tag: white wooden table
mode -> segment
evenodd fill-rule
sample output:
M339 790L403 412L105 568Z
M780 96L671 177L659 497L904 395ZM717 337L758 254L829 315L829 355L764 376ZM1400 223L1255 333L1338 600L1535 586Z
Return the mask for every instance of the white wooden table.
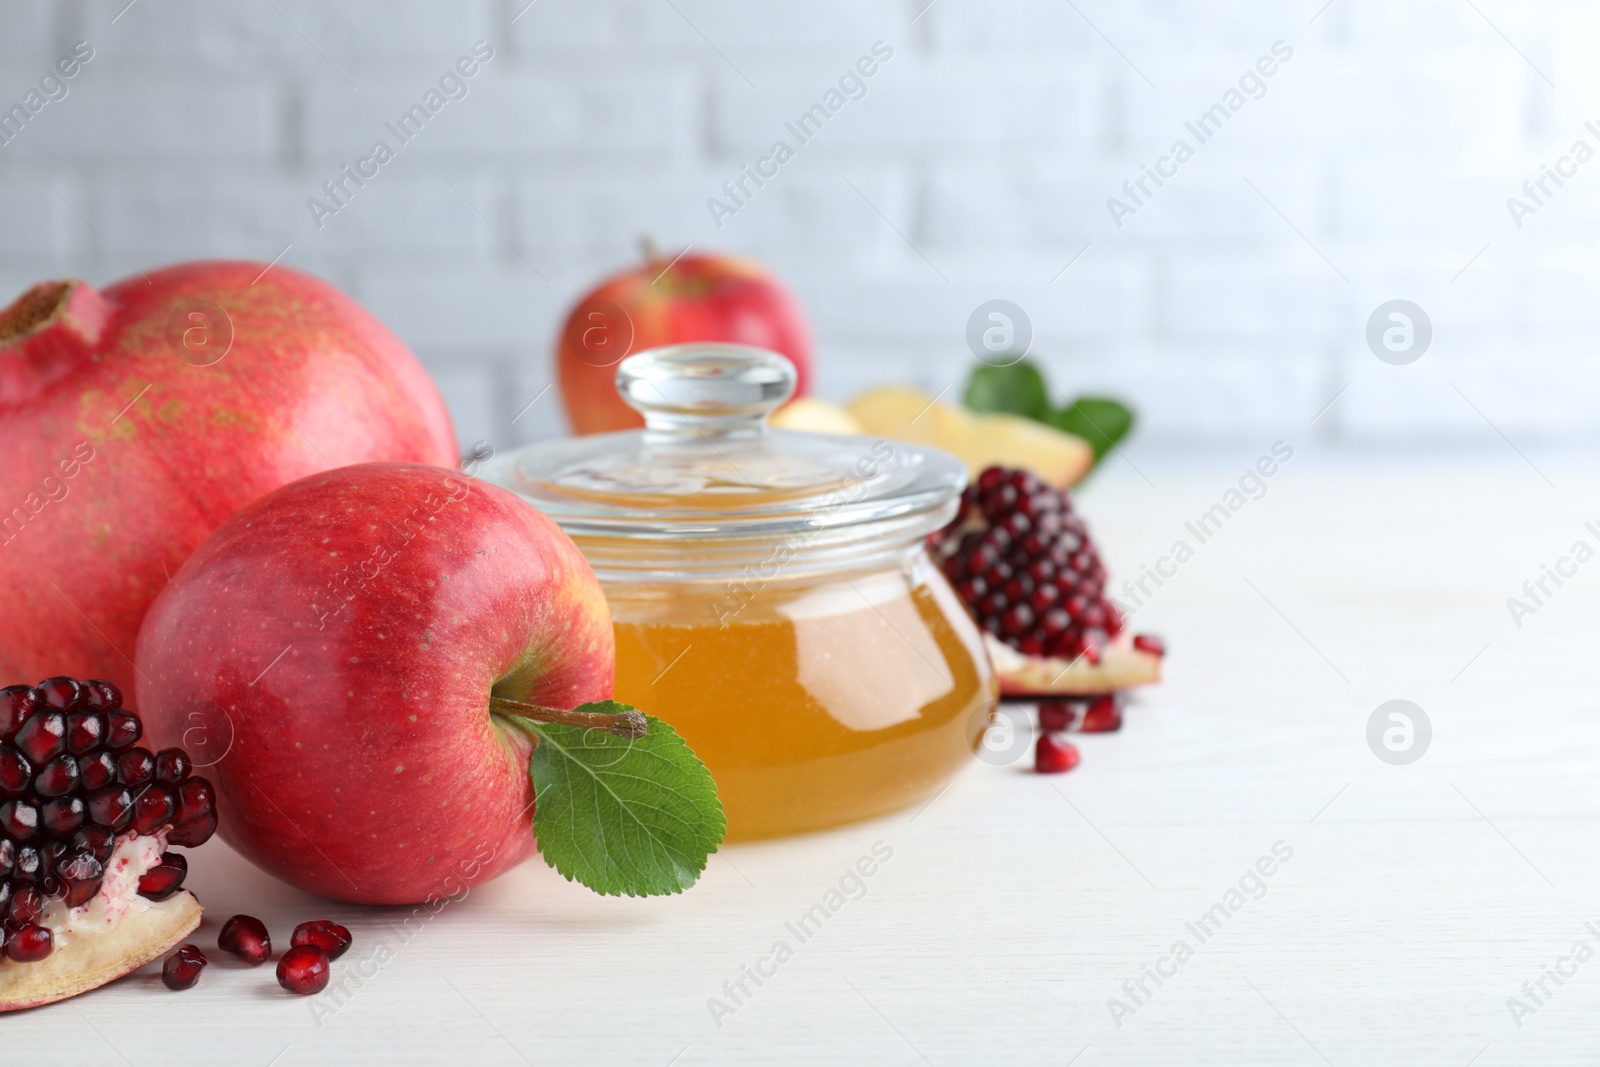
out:
M1508 449L1452 458L1318 455L1304 448L1152 598L1136 624L1168 638L1168 681L1131 707L1121 733L1079 738L1083 765L1058 778L977 763L926 810L796 840L726 849L691 894L654 902L602 899L564 883L537 860L404 933L403 913L327 905L273 882L215 842L196 856L191 882L210 909L201 942L209 951L221 919L238 910L261 916L281 942L298 920L327 916L349 925L358 941L335 972L370 974L348 997L297 999L278 991L268 966L250 972L219 957L194 991L167 993L152 969L91 995L0 1021L0 1062L173 1064L532 1063L895 1063L1479 1065L1593 1063L1600 1058L1600 960L1561 963L1571 974L1517 1024L1507 1003L1583 940L1599 951L1600 806L1594 679L1600 633L1600 560L1587 565L1517 629L1504 602L1570 546L1600 514L1600 459L1534 455L1543 476ZM1155 562L1270 444L1179 460L1148 454L1114 465L1080 500L1118 577ZM1369 715L1394 697L1416 702L1434 727L1428 752L1409 766L1381 763L1365 741ZM880 840L893 855L805 942L787 930ZM1202 942L1188 929L1279 841L1294 854ZM1183 939L1194 953L1138 1005L1123 989ZM794 951L780 966L736 1006L724 990L784 938ZM737 1009L713 1022L710 997ZM1111 997L1137 1010L1114 1022Z

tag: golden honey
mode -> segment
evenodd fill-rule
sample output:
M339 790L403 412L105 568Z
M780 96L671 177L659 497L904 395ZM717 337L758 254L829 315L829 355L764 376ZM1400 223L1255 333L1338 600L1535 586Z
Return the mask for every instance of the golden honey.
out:
M727 815L729 839L760 838L822 828L897 810L934 795L971 756L998 691L978 633L941 577L918 549L898 568L763 588L730 612L714 587L701 584L607 586L617 640L615 697L671 723L709 767Z

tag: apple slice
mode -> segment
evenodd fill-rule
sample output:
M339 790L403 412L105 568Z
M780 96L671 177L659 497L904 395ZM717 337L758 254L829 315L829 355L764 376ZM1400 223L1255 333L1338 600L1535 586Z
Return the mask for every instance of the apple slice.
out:
M847 409L866 433L940 448L957 456L966 464L971 478L990 466L1028 469L1055 488L1068 488L1080 481L1094 463L1093 447L1082 439L1018 415L1000 413L978 414L943 402L921 391L901 386L884 386L870 389L851 402Z
M846 434L859 434L863 432L863 428L857 419L845 408L832 402L814 397L799 397L782 406L768 418L768 425L778 428L821 433Z
M1100 663L1092 665L1086 657L1068 660L1050 656L1028 656L1012 648L988 633L984 634L985 644L999 680L1003 697L1023 698L1105 694L1161 681L1161 657L1135 648L1126 632L1100 650Z

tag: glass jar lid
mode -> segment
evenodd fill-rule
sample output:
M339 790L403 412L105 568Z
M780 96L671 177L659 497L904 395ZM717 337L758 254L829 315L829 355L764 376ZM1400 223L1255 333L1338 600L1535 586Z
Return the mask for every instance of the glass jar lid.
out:
M811 547L840 549L852 542L889 538L904 545L940 527L954 515L955 499L967 483L964 464L940 451L885 438L792 431L767 426L767 415L791 397L797 380L792 363L777 353L742 345L698 343L652 349L627 358L618 366L617 385L622 398L645 417L645 429L538 443L490 459L479 476L513 491L558 522L589 553L589 541L693 542L702 553L725 557L739 545L809 533Z

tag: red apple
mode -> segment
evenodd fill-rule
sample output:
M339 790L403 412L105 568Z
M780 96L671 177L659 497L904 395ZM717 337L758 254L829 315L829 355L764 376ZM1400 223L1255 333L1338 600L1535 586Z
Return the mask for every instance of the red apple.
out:
M228 745L227 755L207 771L218 787L221 833L241 854L288 883L329 898L371 904L415 903L450 896L508 869L534 851L528 741L490 712L491 695L566 709L611 696L614 647L609 611L596 579L573 542L549 519L508 492L448 469L378 462L319 473L275 491L231 518L192 555L153 604L138 642L139 702L152 738L160 745L188 735L193 748Z
M0 677L30 679L59 674L107 678L132 691L134 642L147 606L183 560L209 533L246 503L294 479L332 467L371 460L401 460L454 465L457 457L449 415L425 371L400 341L362 308L324 282L281 266L234 261L182 264L123 280L100 292L79 281L42 283L0 313L0 586L7 596L0 617Z
M644 419L620 398L615 387L616 364L629 354L654 347L696 341L742 343L775 351L789 358L797 371L796 397L806 394L812 361L809 332L798 304L775 278L753 261L723 255L685 254L675 260L648 250L646 263L608 278L575 305L562 328L556 352L556 369L568 420L578 435L642 427Z

